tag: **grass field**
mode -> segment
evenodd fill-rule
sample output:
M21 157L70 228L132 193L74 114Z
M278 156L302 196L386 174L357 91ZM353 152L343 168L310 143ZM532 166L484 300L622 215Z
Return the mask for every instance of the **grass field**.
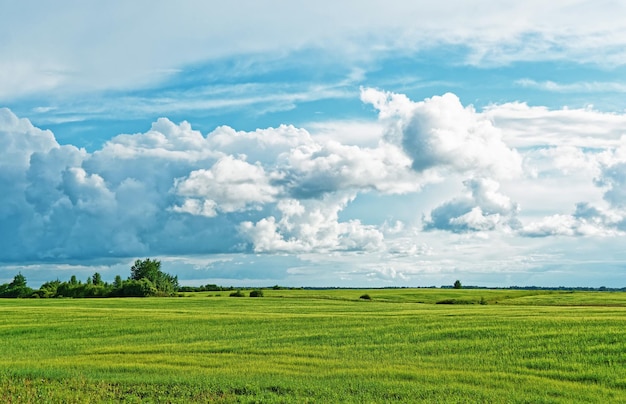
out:
M626 402L626 293L499 290L389 289L379 290L266 290L263 298L230 298L227 292L198 293L179 298L73 299L0 299L0 403L87 402L424 402L459 403L474 402L515 403L588 402L611 403ZM443 300L481 304L434 304ZM358 299L367 292L372 301Z

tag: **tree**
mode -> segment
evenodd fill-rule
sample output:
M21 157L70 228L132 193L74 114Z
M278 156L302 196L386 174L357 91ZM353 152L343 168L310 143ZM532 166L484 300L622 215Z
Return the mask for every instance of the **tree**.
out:
M113 287L116 289L121 288L123 284L123 283L122 279L120 275L116 275L115 279L114 280Z
M462 285L460 281L458 280L457 279L454 283L454 289L461 289L462 287Z
M7 284L0 285L0 297L7 297L11 298L22 297L29 297L34 293L33 289L29 288L27 284L25 276L18 272L11 283Z
M55 297L57 295L57 291L60 284L62 283L58 279L54 281L50 281L43 284L41 286L38 293L40 297L47 298Z
M23 288L27 286L27 282L25 276L21 274L21 272L16 275L15 276L13 280L9 285L10 287L17 288Z
M93 275L92 279L92 283L95 285L99 285L103 284L102 278L100 274L97 272Z
M131 268L131 279L135 280L139 280L143 278L147 278L154 284L156 284L158 280L160 271L161 263L159 260L152 260L148 258L142 261L138 259Z
M139 281L143 279L149 280L151 285L156 288L157 292L156 294L163 295L171 295L178 291L179 285L177 276L170 275L161 271L161 262L158 260L152 260L148 258L144 260L136 260L134 264L131 268L131 280Z
M120 296L133 297L142 297L155 296L158 292L156 288L152 282L147 278L143 278L139 280L132 279L123 283L123 287L115 292Z

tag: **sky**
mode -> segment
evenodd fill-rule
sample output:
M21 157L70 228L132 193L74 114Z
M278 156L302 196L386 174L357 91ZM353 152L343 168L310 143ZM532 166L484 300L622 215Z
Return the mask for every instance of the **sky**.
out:
M384 1L362 0L299 2L281 0L185 1L0 1L0 283L10 282L20 271L34 288L49 280L86 279L98 271L105 281L128 275L133 261L147 257L161 260L163 270L178 277L182 285L373 287L452 285L457 279L467 286L626 287L626 18L626 3L619 1Z

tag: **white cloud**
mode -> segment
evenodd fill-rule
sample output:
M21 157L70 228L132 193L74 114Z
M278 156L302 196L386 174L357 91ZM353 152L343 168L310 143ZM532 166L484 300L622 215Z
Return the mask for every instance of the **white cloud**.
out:
M620 144L622 138L626 133L624 129L626 125L626 114L609 113L597 111L592 108L576 109L563 108L554 110L541 106L530 106L525 103L516 102L489 106L481 114L501 130L504 142L511 147L538 147L545 146L597 148L615 147Z
M315 144L296 148L281 157L285 160L282 168L290 173L286 178L292 195L299 197L316 197L326 193L344 190L375 190L379 192L392 194L399 193L413 192L419 189L423 183L428 181L428 176L417 175L410 170L410 161L400 149L393 145L386 143L381 143L375 148L368 148L343 144L330 140L322 144Z
M62 173L62 188L69 199L78 210L97 215L103 214L108 215L112 212L106 212L114 207L115 200L115 196L107 187L102 177L97 174L89 174L83 169L79 167L71 167Z
M291 125L281 125L276 128L259 129L250 132L242 131L237 131L227 126L218 127L207 136L208 143L211 148L230 155L241 155L245 156L247 160L254 163L259 162L270 165L276 163L280 156L288 153L293 149L300 146L315 147L315 143L308 131Z
M581 173L591 174L595 176L599 174L599 159L603 157L598 152L585 152L582 148L570 146L559 146L555 147L542 148L526 152L524 158L524 163L527 169L527 173L535 177L548 175L551 177L556 177L557 173L563 176L572 176Z
M37 152L45 152L50 150L59 146L54 137L52 132L34 127L28 119L19 118L7 108L0 108L0 140L2 140L2 153L3 157L0 161L0 167L5 173L9 170L15 169L16 170L23 169L28 166L31 154Z
M18 229L22 215L28 217L29 211L25 193L27 189L27 173L32 157L58 149L59 146L51 132L42 130L33 126L29 120L19 118L6 108L0 108L0 221L4 220L6 224L1 228L8 229ZM7 242L14 243L9 234L5 234Z
M228 127L219 127L205 137L186 122L176 124L165 118L158 119L147 132L114 137L93 153L70 146L59 146L51 132L39 130L26 120L20 120L8 110L2 110L6 143L3 152L4 177L2 198L5 202L0 210L4 225L16 227L18 236L3 235L3 259L50 260L54 261L80 259L87 256L112 257L143 254L152 251L180 254L207 251L225 252L239 250L248 243L250 249L263 252L286 251L358 251L384 248L384 236L381 230L356 218L343 220L338 216L359 192L375 192L388 194L419 191L424 178L410 170L410 162L400 149L382 141L371 147L343 144L321 135L313 137L305 130L289 126L240 133Z
M95 155L122 159L149 158L174 160L197 161L210 158L214 158L219 155L211 151L209 144L200 132L193 130L188 122L184 121L178 125L165 118L159 118L152 126L148 132L130 135L126 134L118 135L107 141L101 150L97 151Z
M503 142L500 130L487 119L475 111L473 107L463 107L456 95L450 93L430 98L420 102L412 102L406 96L370 89L364 89L361 96L362 100L373 105L379 112L380 119L387 123L387 135L390 142L400 145L412 161L412 168L419 172L440 169L448 169L456 172L501 177L512 177L521 174L521 158L515 150L511 149Z
M227 156L220 159L208 170L204 169L194 170L186 177L176 179L174 183L174 193L179 196L192 199L186 199L182 206L173 208L175 211L200 214L211 217L216 215L216 210L227 213L247 209L274 201L280 190L271 185L272 178L268 176L260 165L252 165L243 160L236 159L231 156ZM199 204L203 207L198 212Z
M493 230L499 227L515 228L519 226L517 216L519 209L519 205L511 201L509 197L498 192L499 184L494 180L483 178L464 181L465 188L469 191L469 195L465 195L444 203L431 211L429 217L424 219L425 230L446 230L458 233Z
M546 81L540 82L530 79L521 79L516 81L516 83L524 87L529 87L552 92L571 93L583 93L606 92L611 92L622 93L626 92L626 84L618 82L577 82L565 84L552 81Z
M41 91L48 91L57 88L67 81L69 75L61 69L57 67L36 64L32 61L22 60L24 61L6 60L0 59L0 100L5 99L9 99L20 96Z
M538 221L525 224L519 231L520 235L530 237L567 236L590 236L601 237L623 235L623 230L624 215L614 211L604 211L585 203L578 203L574 214L557 214L546 217Z
M338 214L351 200L353 196L326 196L319 200L310 199L304 200L286 199L278 203L277 208L279 215L279 221L273 215L254 223L247 221L241 224L240 229L243 235L250 240L256 252L318 252L364 250L373 250L381 248L384 237L382 233L373 226L364 225L358 220L352 220L344 222L339 221Z
M465 63L480 64L500 64L518 60L569 60L602 64L622 64L626 61L624 7L620 2L600 5L595 2L564 1L548 5L539 1L528 1L521 4L509 1L490 1L478 5L460 1L442 4L425 2L390 1L383 8L375 1L316 2L305 5L274 1L219 4L191 1L173 4L138 1L129 2L113 1L98 5L60 1L51 6L28 0L7 4L0 18L0 71L9 76L0 80L0 97L8 98L48 90L77 92L142 86L163 80L184 66L229 55L275 53L311 47L326 49L331 56L352 59L372 59L384 52L405 52L445 44L466 46L470 51Z
M601 167L601 172L596 179L595 183L604 190L604 200L608 202L612 208L626 210L626 159L619 155L623 153L624 148L621 147L612 153L608 161L604 161Z
M342 121L335 120L331 121L311 122L303 124L308 130L314 138L323 143L333 140L342 144L373 148L377 146L382 139L384 130L384 126L380 122L364 121Z
M0 262L79 262L85 259L124 259L129 256L183 256L191 254L258 253L264 257L304 256L340 266L337 277L395 283L412 282L424 273L441 282L443 274L455 277L455 271L485 272L483 263L522 272L562 258L545 255L552 244L575 245L577 237L594 240L594 255L602 258L600 238L612 239L626 232L626 140L619 132L625 116L588 110L555 110L518 104L493 105L480 113L451 94L415 102L403 95L364 88L361 98L379 109L379 120L369 128L353 121L310 125L310 131L288 125L243 132L224 125L203 136L188 123L159 119L144 133L116 135L94 153L58 143L51 131L43 131L6 109L0 110L0 228L12 230L0 233ZM321 268L299 262L290 266L319 275ZM550 146L569 136L574 140L559 146ZM246 279L261 279L241 270Z
M172 211L180 213L187 213L192 215L209 217L213 217L217 216L217 203L213 200L185 199L181 205L175 205L171 207Z

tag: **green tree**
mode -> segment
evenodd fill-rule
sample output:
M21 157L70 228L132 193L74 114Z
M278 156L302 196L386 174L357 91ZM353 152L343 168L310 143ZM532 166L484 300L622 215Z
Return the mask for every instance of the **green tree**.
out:
M457 279L454 283L454 289L461 289L462 287L462 285L460 281L458 280Z
M92 283L95 285L99 285L103 284L102 278L100 274L97 272L93 275L92 279Z
M34 290L27 286L27 282L25 276L20 273L14 276L12 283L0 285L0 297L7 297L11 298L24 297L29 297L33 294Z
M158 292L156 288L152 282L147 278L143 278L139 280L132 279L124 282L123 287L114 293L119 296L132 297L142 297L155 296Z
M131 268L131 279L136 280L141 280L142 278L146 278L150 280L153 284L156 284L160 276L160 272L161 262L158 260L152 260L148 258L142 261L138 259Z
M134 264L131 268L131 280L139 281L143 279L149 280L151 284L157 289L157 295L171 295L178 291L179 285L177 276L170 275L161 271L161 262L158 260L152 260L148 258L144 260L136 260Z
M122 279L120 275L116 275L115 279L114 280L113 287L116 289L118 289L122 287L123 283Z
M58 279L54 281L50 281L43 284L41 286L38 293L40 297L47 298L55 297L57 295L57 291L60 284L62 283Z
M15 276L13 280L9 285L14 288L23 288L27 286L27 282L25 276L21 274L21 272L16 275Z

